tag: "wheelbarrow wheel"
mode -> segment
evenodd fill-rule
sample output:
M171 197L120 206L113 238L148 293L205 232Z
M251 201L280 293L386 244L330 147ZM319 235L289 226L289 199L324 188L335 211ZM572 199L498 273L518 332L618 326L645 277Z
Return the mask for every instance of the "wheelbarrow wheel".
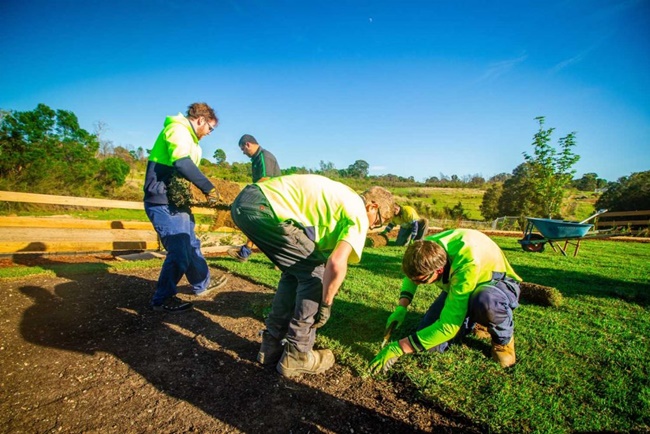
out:
M545 247L545 242L541 242L533 243L531 242L521 243L523 251L532 252L543 252ZM541 234L531 233L527 239L527 241L538 240L544 240L545 238Z

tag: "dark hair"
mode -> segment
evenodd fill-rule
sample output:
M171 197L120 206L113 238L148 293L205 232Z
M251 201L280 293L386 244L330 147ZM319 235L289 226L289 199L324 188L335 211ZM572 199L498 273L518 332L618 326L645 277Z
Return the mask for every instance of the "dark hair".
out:
M197 119L200 117L205 117L207 121L214 120L216 121L215 127L219 121L214 111L207 103L202 102L198 102L190 105L189 104L186 116L191 119Z
M407 249L403 257L402 266L402 270L407 277L411 279L416 277L430 274L441 269L446 265L447 259L447 252L438 244L434 242L425 240L420 240L413 242Z

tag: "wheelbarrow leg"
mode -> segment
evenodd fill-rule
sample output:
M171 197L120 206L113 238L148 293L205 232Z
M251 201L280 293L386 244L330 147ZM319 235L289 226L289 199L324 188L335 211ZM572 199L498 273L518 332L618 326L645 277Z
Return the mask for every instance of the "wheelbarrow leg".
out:
M556 250L556 243L549 239L548 241L555 253L559 249L561 253L565 256L566 256L566 254L562 247L558 244Z
M562 247L558 242L557 247L559 249L563 256L567 256L565 249L566 249L566 242L564 247ZM557 252L555 245L551 240L549 240L549 244L552 246L554 251Z

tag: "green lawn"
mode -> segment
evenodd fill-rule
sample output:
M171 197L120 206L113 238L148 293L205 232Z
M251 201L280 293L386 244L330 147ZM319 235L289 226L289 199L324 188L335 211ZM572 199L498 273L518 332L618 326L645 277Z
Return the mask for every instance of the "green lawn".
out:
M486 432L546 432L550 433L607 431L626 432L634 431L647 432L650 428L650 249L650 244L592 240L583 242L578 257L565 257L549 248L543 253L529 253L522 251L515 238L495 237L495 241L502 247L517 272L527 281L557 287L563 295L565 303L559 308L543 307L525 302L515 311L517 366L505 371L489 358L490 344L471 337L444 354L424 354L402 357L388 375L378 377L383 381L408 384L404 388L435 407L465 416L484 427ZM361 264L351 267L343 288L334 305L332 318L319 333L317 345L329 347L336 353L337 362L350 368L355 375L369 377L367 364L379 350L385 321L397 301L401 276L400 267L403 248L385 247L365 250ZM274 287L280 275L263 255L257 253L249 262L241 264L227 257L209 258L211 264ZM422 315L439 292L435 286L422 286L417 293L404 325L392 337L398 339L412 332ZM20 276L40 270L18 267L0 270L0 277ZM129 267L160 267L160 260L139 263L116 263L111 267L117 270ZM258 314L262 317L268 310L260 306Z

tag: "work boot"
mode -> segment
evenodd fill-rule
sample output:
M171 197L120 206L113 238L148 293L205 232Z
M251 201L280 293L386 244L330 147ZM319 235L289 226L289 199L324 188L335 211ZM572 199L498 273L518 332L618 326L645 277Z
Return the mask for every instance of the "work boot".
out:
M317 350L311 350L307 352L300 352L293 344L286 342L284 352L276 368L279 373L288 378L294 377L303 374L319 374L324 372L332 367L335 361L333 353L329 349Z
M150 309L154 311L164 312L176 314L179 313L184 313L192 310L193 305L189 302L184 301L176 296L172 296L164 300L162 304L158 305L151 304Z
M492 356L495 361L499 362L502 368L507 368L515 364L516 360L515 352L514 335L508 343L503 345L494 343L492 343Z
M262 330L260 334L262 338L262 343L257 356L257 361L261 364L266 366L267 365L277 364L283 354L284 348L280 340L274 337L266 330Z
M476 323L474 327L472 332L475 337L479 339L491 339L491 336L488 331L487 327L484 326L478 323Z

